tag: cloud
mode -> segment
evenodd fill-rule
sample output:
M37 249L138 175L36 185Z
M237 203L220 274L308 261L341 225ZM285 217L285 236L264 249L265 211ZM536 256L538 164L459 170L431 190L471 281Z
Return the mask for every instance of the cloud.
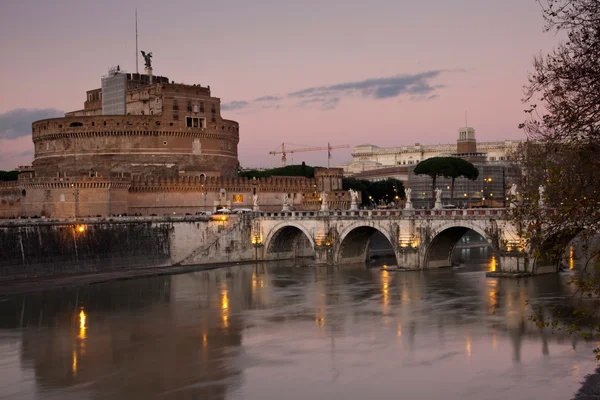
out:
M245 108L249 105L249 102L245 101L231 101L233 102L225 103L221 104L221 109L229 111L233 110L237 110Z
M58 117L64 116L64 112L52 108L46 109L25 109L21 108L8 111L0 115L0 139L12 139L31 134L31 126L32 122L43 119Z
M256 98L253 102L239 101L223 104L221 109L228 110L237 110L250 107L255 105L261 108L278 108L286 104L299 107L317 107L323 110L333 110L341 103L342 99L354 96L379 100L393 98L405 95L412 101L432 100L439 96L437 92L446 85L432 83L444 72L449 72L442 70L432 70L413 74L401 74L388 77L373 78L321 86L310 87L291 92L284 96L267 95Z
M27 150L16 154L12 154L11 157L15 158L24 157L33 157L34 152L32 151L34 150Z
M257 102L261 102L274 101L278 101L282 99L280 98L282 97L266 95L268 96L263 96L258 98L253 101Z
M324 86L312 87L289 93L289 97L311 98L324 97L331 98L358 94L364 97L372 97L376 99L382 99L396 97L402 94L428 94L443 86L439 85L431 85L429 81L439 76L442 70L434 70L411 75L399 75L383 78L373 78L360 81L356 81Z
M321 109L324 110L332 110L336 108L338 104L341 100L339 97L334 97L327 100L321 104Z
M33 150L33 143L30 136L22 136L14 139L4 139L0 137L0 170L11 170L20 165L26 165L30 164L33 158L34 151Z

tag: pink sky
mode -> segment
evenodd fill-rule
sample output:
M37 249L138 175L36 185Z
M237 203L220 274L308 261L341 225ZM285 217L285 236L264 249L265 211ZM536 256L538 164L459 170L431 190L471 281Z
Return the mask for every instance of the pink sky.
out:
M181 83L209 85L223 103L248 102L246 107L221 111L223 117L240 122L240 161L243 167L278 166L280 158L267 155L283 142L311 146L371 144L389 146L454 142L468 110L468 123L476 129L478 141L524 138L517 126L523 119L522 90L534 54L551 50L558 38L544 31L539 5L534 0L505 0L498 2L475 0L372 0L368 2L353 0L252 0L206 1L188 0L158 1L4 0L0 8L0 36L2 87L0 98L0 170L32 162L30 132L15 132L14 109L53 109L68 111L82 108L87 89L99 87L101 75L113 64L135 72L134 9L138 8L140 49L153 52L154 72ZM327 161L326 152L296 154L293 161L324 165ZM372 81L395 82L433 71L435 75L399 89ZM332 165L350 160L351 149L333 151ZM317 87L325 96L291 97L290 93ZM252 101L265 95L283 98L273 103Z

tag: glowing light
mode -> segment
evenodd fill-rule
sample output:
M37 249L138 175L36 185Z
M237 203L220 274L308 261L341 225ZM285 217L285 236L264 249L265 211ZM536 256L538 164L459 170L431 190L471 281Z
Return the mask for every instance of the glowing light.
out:
M472 354L471 343L471 337L469 332L467 332L466 337L466 341L465 348L467 355L467 356L470 360Z
M77 225L76 230L81 233L83 233L84 232L86 228L85 225Z
M389 279L390 275L388 271L386 270L382 272L382 285L383 301L383 305L386 306L389 304Z
M206 348L207 346L207 335L205 332L203 335L203 345L202 343L203 348Z
M569 249L569 270L573 270L574 268L574 247L571 245Z
M418 236L413 236L411 243L411 245L413 248L417 248L419 245L419 240Z
M226 221L227 219L227 217L226 216L222 216L221 219L221 221Z
M75 350L73 350L72 355L72 373L74 377L77 375L77 367L78 369L77 362L77 354Z
M228 323L228 311L229 307L228 292L226 289L223 289L221 293L222 296L221 301L222 316L223 324L224 328L228 328L229 324Z
M490 315L495 313L498 302L497 295L498 280L489 280L488 283L489 289L488 293L489 309L489 313Z
M323 327L325 324L325 318L321 316L317 316L315 320L316 324L321 327Z
M262 243L262 239L261 235L253 235L252 238L252 244L257 245Z
M77 336L81 339L85 339L86 337L86 329L87 329L86 325L86 321L87 317L83 309L82 309L79 314L79 320L80 324L79 329L79 336Z
M497 261L495 255L493 255L489 265L490 267L490 271L495 272L497 268Z
M222 294L221 304L222 308L222 310L227 310L229 307L228 297L228 293L227 290L223 290L221 294Z

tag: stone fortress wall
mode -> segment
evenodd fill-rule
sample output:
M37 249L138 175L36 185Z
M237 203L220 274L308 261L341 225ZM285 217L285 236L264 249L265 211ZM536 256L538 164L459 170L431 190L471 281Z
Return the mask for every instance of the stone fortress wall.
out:
M9 218L19 216L21 213L22 204L21 203L21 190L17 181L10 181L8 182L0 182L0 218Z
M221 120L218 128L215 123L210 127L204 128L185 127L185 121L175 121L159 116L79 116L48 119L35 122L32 127L35 156L33 164L37 176L56 176L60 172L85 172L93 170L99 173L124 172L135 174L152 174L178 176L181 171L190 174L202 172L206 174L229 176L236 176L238 164L237 145L239 141L239 126L235 121Z

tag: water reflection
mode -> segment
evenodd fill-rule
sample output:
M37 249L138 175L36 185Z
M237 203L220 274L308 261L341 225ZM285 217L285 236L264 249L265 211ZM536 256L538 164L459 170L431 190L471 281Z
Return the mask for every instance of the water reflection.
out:
M296 267L286 264L241 266L175 276L118 282L11 297L0 303L0 356L5 361L3 375L15 377L8 382L0 381L0 392L9 387L16 390L15 398L148 398L152 397L217 399L316 398L327 391L331 398L361 398L369 394L384 396L400 386L407 397L438 398L491 398L556 396L563 392L565 399L576 390L575 383L594 368L591 345L578 346L577 339L536 329L526 318L536 312L549 315L548 307L571 293L565 277L551 275L525 280L485 279L484 270L494 268L495 260L488 260L481 266L411 273L362 266L330 268ZM522 386L522 380L538 382L547 378L547 362L557 369L544 385ZM20 356L15 359L3 344L18 339Z

